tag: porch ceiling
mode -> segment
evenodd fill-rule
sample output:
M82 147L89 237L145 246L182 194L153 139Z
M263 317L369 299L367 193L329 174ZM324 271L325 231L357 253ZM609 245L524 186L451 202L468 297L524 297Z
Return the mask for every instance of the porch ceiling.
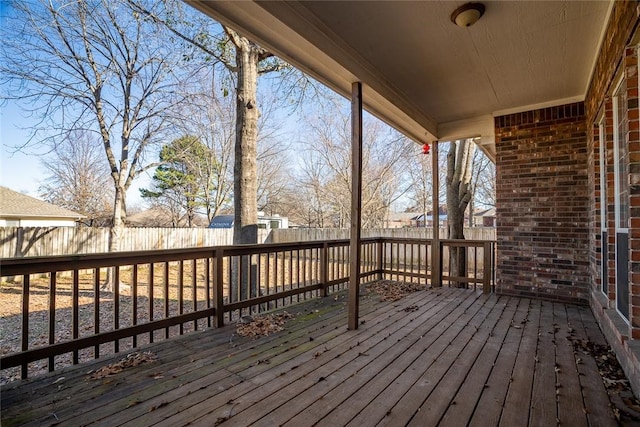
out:
M480 136L480 145L490 158L495 159L493 116L583 100L613 1L484 1L486 13L473 27L459 28L450 21L450 14L465 1L394 2L390 1L289 1L285 2L225 1L187 1L188 3L249 37L345 96L349 96L352 82L363 81L365 108L418 142Z

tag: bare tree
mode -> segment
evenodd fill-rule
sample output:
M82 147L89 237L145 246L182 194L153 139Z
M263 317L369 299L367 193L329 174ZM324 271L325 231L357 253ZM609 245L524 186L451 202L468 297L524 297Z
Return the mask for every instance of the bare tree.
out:
M265 106L259 118L257 142L257 206L259 211L267 211L270 215L281 213L280 208L289 186L289 178L290 162L289 151L291 147L290 140L282 131L282 125L276 117L275 112L277 101L273 95L262 93L260 97L260 103Z
M202 190L202 198L201 203L210 222L222 209L230 207L233 187L233 164L235 133L235 102L232 97L223 95L224 82L220 82L215 73L215 68L209 67L202 67L184 90L193 92L190 103L179 106L183 119L180 127L185 134L197 136L206 147L208 152L205 161L200 162L196 165L199 169L198 174L209 179L203 179L205 186Z
M73 131L68 133L62 142L55 144L52 154L40 162L47 171L45 183L40 186L39 191L40 195L43 199L60 206L73 210L86 216L85 222L90 226L108 226L112 217L113 186L111 182L110 172L104 160L104 154L101 146L95 135L80 131Z
M291 68L276 58L268 51L232 29L222 26L223 31L213 31L211 19L187 13L181 2L163 0L156 2L150 7L136 0L128 0L136 10L158 23L162 23L179 39L192 49L191 53L184 53L187 58L203 57L206 61L223 65L235 87L236 111L234 158L234 184L233 189L234 211L234 244L257 243L258 180L257 157L258 121L260 116L257 97L257 82L260 75ZM241 299L246 298L247 286L241 286ZM233 281L231 294L236 295L236 280ZM241 277L246 278L250 275L244 273ZM255 293L256 288L250 292Z
M480 150L475 150L473 158L471 185L470 186L472 195L468 204L468 227L474 227L474 218L476 211L476 205L478 204L484 207L491 206L491 201L484 198L491 197L491 188L495 188L495 171L493 162Z
M416 143L416 147L409 156L406 162L406 172L408 176L409 186L409 195L413 202L412 206L409 207L409 211L420 212L423 214L425 219L424 224L426 227L426 217L432 202L433 187L432 182L432 174L431 159L429 155L425 155L420 151L417 155L419 148Z
M319 105L320 111L315 118L309 120L308 139L304 139L306 161L302 166L302 179L299 186L308 190L313 196L315 207L324 211L316 213L316 217L321 218L326 226L345 228L350 220L351 188L351 172L350 129L349 116L334 98L329 98L324 105ZM410 146L405 138L387 128L379 121L367 116L364 127L363 176L362 205L363 213L363 227L368 228L382 226L392 203L407 191L402 182L402 162Z
M142 172L157 165L145 162L148 149L164 136L169 112L182 100L174 89L176 80L186 78L179 66L180 54L175 48L158 42L162 39L160 27L130 10L126 2L115 0L88 1L78 0L64 2L41 0L37 2L16 2L12 4L15 12L3 34L7 37L3 42L0 69L6 89L5 99L15 99L41 119L35 127L32 142L55 142L58 135L77 129L93 133L99 137L110 172L114 190L113 214L109 250L118 250L126 213L126 193L135 178Z
M477 150L474 162L474 203L478 206L485 208L496 207L495 198L496 183L495 176L496 178L495 164L483 153Z
M180 2L158 1L149 7L141 2L134 0L129 0L130 4L140 13L156 22L164 25L177 37L193 49L191 53L184 53L188 58L201 56L207 61L222 64L235 84L236 116L234 159L234 185L233 189L234 207L234 244L257 243L257 195L258 191L257 176L257 156L258 122L260 115L257 97L257 82L260 75L282 70L289 67L270 52L228 27L222 26L223 32L216 32L212 27L212 19L203 19L184 9Z
M448 237L451 239L464 239L464 214L469 203L473 195L471 183L473 168L472 169L475 146L472 140L468 140L451 141L447 158L447 179L446 177L447 191Z
M287 193L288 199L288 211L294 220L310 228L324 228L328 220L328 213L332 202L327 184L327 175L326 166L318 156L304 156L302 160L302 165L299 169L297 176L293 177L295 187L291 191ZM304 199L304 203L299 202Z
M209 67L203 67L185 89L193 93L190 104L180 106L180 112L184 117L181 126L185 134L197 136L207 147L206 161L197 162L196 166L199 170L193 172L202 177L201 182L210 184L203 187L201 205L206 208L206 213L210 220L223 208L228 208L233 194L233 176L235 129L235 100L225 92L226 82ZM263 92L259 96L260 105L266 105L258 120L257 152L256 162L257 180L257 209L277 213L288 182L289 149L288 138L283 135L281 124L276 116L277 101L272 94Z
M471 184L473 159L475 147L473 140L467 139L468 140L451 141L447 158L447 173L446 182L447 188L446 192L447 208L448 237L451 239L464 239L464 214L470 201L473 197ZM461 276L466 274L466 249L461 247L456 250L451 250L451 276Z

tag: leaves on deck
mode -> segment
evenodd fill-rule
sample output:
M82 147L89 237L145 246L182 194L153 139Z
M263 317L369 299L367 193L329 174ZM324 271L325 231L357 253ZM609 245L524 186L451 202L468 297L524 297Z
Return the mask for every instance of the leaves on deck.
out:
M370 285L369 284L369 289L380 296L381 301L396 301L411 293L425 289L425 285L421 284L403 282L387 280L379 280Z
M273 333L283 330L286 321L293 318L295 316L285 311L284 312L265 315L259 315L254 317L245 315L237 325L236 332L239 336L255 338L261 336L267 336Z
M112 376L128 368L141 365L147 363L153 363L156 359L156 355L148 351L146 352L136 352L128 354L117 362L104 366L92 373L89 377L89 379L100 379Z
M615 416L618 421L640 421L640 400L634 397L628 380L618 361L614 352L610 346L595 343L590 340L578 339L570 339L573 345L575 350L580 350L585 354L592 356L596 363L600 375L606 388L611 400L611 407ZM582 358L576 356L576 364L582 364Z

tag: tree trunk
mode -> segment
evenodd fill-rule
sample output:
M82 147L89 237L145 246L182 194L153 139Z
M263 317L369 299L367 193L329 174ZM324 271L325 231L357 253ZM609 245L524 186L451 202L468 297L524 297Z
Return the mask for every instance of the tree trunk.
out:
M121 237L124 231L126 217L126 213L125 190L118 185L115 189L116 189L114 200L114 210L113 223L110 230L109 241L109 252L116 252L120 250L120 245Z
M447 207L448 239L464 239L464 214L471 198L471 185L470 187L473 154L475 146L471 140L452 141L447 158L447 189L446 193ZM450 248L450 276L457 277L466 277L466 248ZM465 282L452 281L451 285L465 286Z
M236 134L234 172L234 244L257 243L257 169L256 165L257 151L257 136L259 112L257 106L257 83L259 51L247 40L242 37L243 47L236 49L238 72L236 123Z
M120 242L125 229L126 211L126 202L125 197L126 191L120 186L116 184L115 188L114 205L113 222L110 229L109 236L109 252L118 252L120 249ZM108 268L106 280L102 285L102 289L109 291L113 291L113 278L115 273L113 268Z
M257 105L257 85L259 54L261 50L244 37L237 37L236 51L237 77L236 131L234 173L234 231L233 244L257 244L257 138L259 111ZM240 263L237 259L232 282L231 297L238 296L242 301L257 294L255 279L251 280L251 257L243 257Z

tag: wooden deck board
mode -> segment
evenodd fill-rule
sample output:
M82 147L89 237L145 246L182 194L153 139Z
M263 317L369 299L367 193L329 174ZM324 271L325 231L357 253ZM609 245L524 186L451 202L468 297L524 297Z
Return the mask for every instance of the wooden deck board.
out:
M511 326L519 323L526 314L520 304L511 304L506 307L498 323L487 340L480 354L474 362L472 367L468 371L466 377L452 400L452 404L448 406L440 422L444 425L463 425L470 419L486 385L489 377Z
M150 347L158 356L158 363L139 366L136 377L118 376L115 385L110 377L100 381L86 381L86 373L81 380L82 385L69 391L62 399L74 395L74 405L66 405L62 411L56 411L57 403L39 408L40 412L55 413L60 420L80 418L92 405L91 417L94 421L107 418L105 424L111 426L118 422L120 417L129 417L139 412L146 413L151 408L160 406L167 401L167 394L176 391L187 393L184 385L196 379L198 389L213 384L228 387L242 381L225 368L238 360L244 363L253 359L259 359L265 352L291 342L291 336L299 332L308 340L307 332L322 329L327 325L338 327L339 323L331 311L327 313L329 321L321 322L323 312L315 313L315 308L311 308L314 312L310 320L293 325L289 333L270 337L263 340L259 349L255 350L255 341L234 336L235 327L229 325L209 340L198 334L178 339L170 346L159 343ZM83 393L97 387L108 389L117 386L119 393ZM159 372L166 380L149 385L149 378L156 377ZM206 361L218 358L216 364L212 365ZM157 397L154 402L146 403L152 397ZM338 336L338 331L331 328L334 334ZM135 399L130 399L129 395L135 395ZM86 394L88 401L82 399ZM133 408L128 411L121 411L128 408Z
M206 425L209 419L227 418L230 413L237 414L245 407L251 407L254 403L270 397L276 392L280 401L286 401L280 389L300 377L304 377L313 374L319 377L324 374L315 371L319 369L327 369L325 363L330 362L353 346L350 333L345 331L344 322L340 330L340 336L335 338L329 346L319 346L319 341L309 342L315 345L316 350L306 351L296 357L296 353L289 350L278 357L284 362L280 368L270 368L266 375L255 377L245 376L249 381L234 389L226 390L219 394L198 402L189 402L190 406L184 414L173 410L174 414L157 425L172 426L185 416L194 421L203 418L202 422ZM364 316L362 320L369 320L372 334L381 331L389 330L386 322L390 322L397 326L402 324L397 322L402 316L386 308L372 313L368 316ZM395 305L401 308L410 303L410 301L404 301ZM369 336L361 333L360 339L366 341ZM419 301L427 298L419 298ZM428 303L436 303L434 300ZM243 418L248 415L244 413Z
M234 326L228 326L212 336L197 334L173 339L170 346L159 343L148 347L148 350L154 351L158 358L158 363L142 365L137 368L138 375L129 377L124 376L117 378L119 390L123 396L149 387L147 376L158 371L158 365L162 365L162 371L174 379L161 382L169 390L182 383L188 382L191 377L198 378L202 377L201 370L203 366L208 364L207 360L223 355L227 356L231 347L239 354L247 354L253 352L254 343L249 339L235 338L235 344L230 344ZM11 393L10 397L3 400L3 404L12 405L17 398L24 405L13 408L24 410L32 406L31 401L23 397L27 389L30 395L36 394L46 396L58 393L63 400L74 395L74 405L80 411L86 407L83 397L89 400L95 399L94 394L84 394L98 387L103 387L107 390L113 386L113 379L109 378L102 381L85 381L87 377L86 373L108 363L104 359L86 364L84 369L68 368L61 371L56 377L64 377L64 381L55 383L51 382L47 383L39 382L35 383L33 388L22 387L23 393ZM292 329L291 334L298 332L305 334L332 324L333 314L329 313L330 322L322 321L322 313L314 313L313 320ZM267 351L270 345L278 347L283 340L290 340L291 335L286 336L267 337L261 345L262 351ZM81 381L72 389L65 389L66 384L77 380ZM43 406L41 410L52 410L55 408ZM65 404L65 409L69 410L74 408ZM5 391L12 390L10 385ZM115 397L108 395L103 398ZM78 412L71 414L77 416Z
M374 425L384 418L389 416L395 411L401 412L406 410L401 406L396 407L398 401L414 386L416 382L420 382L420 387L430 387L430 383L427 379L423 378L425 371L433 366L441 356L464 327L474 316L482 316L483 308L486 313L486 298L478 304L463 308L462 314L456 317L458 321L455 327L447 323L442 323L440 328L444 330L433 343L423 348L419 356L409 366L405 367L402 372L388 388L381 394L370 402L348 425L356 426L361 425ZM413 400L403 400L402 405L409 406L413 404Z
M307 336L301 341L282 340L278 345L271 346L269 354L252 352L248 357L238 354L232 354L235 363L225 368L226 371L238 373L235 384L207 384L206 389L198 388L198 393L192 396L186 393L175 397L170 408L163 406L159 407L164 401L164 395L146 405L149 407L159 408L149 413L143 412L138 414L156 425L175 425L176 420L191 416L194 420L219 407L223 407L228 404L234 406L233 402L238 396L255 390L257 384L282 376L290 371L297 365L291 356L295 351L309 355L318 347L330 341L334 343L346 338L344 332L344 313L334 317L331 322L331 327L327 328L321 333L317 332ZM383 317L385 313L379 307L378 310L365 310L365 317L369 311L373 316ZM198 384L192 384L191 389L198 387ZM106 420L105 425L114 425L108 423L112 420ZM380 325L384 326L384 322L378 321Z
M558 418L561 425L570 425L578 427L585 426L589 426L582 394L578 394L570 393L571 390L581 389L578 369L575 356L573 346L569 338L573 328L569 325L569 321L565 304L554 303L554 328L556 328L555 338L556 352L556 392L558 408ZM582 411L583 417L578 416Z
M576 360L580 381L586 414L590 425L597 426L615 426L618 424L613 413L609 407L604 410L593 410L592 408L601 406L601 402L607 402L609 398L604 385L600 377L590 373L597 372L598 368L594 359L580 350L576 348ZM585 325L582 313L587 313L586 319L593 318L587 308L575 306L567 306L568 317L568 321L571 326L573 335L572 340L584 340L591 339L592 334L587 332L592 332L594 323L590 328ZM598 328L597 335L602 336ZM592 339L599 339L596 336Z
M349 365L344 367L345 373L353 372L353 377L346 381L341 381L333 388L308 405L285 425L295 426L304 425L307 419L316 419L326 413L318 425L332 426L345 424L368 404L372 397L388 390L389 384L394 381L403 370L405 366L410 365L420 353L420 349L426 346L440 336L443 329L438 327L448 317L457 315L474 302L476 298L468 298L464 301L452 300L447 304L446 310L442 310L435 315L426 317L421 316L412 321L411 329L403 331L404 336L391 336L390 349L377 357L370 352L366 352L364 358L367 364L359 368Z
M233 337L233 326L196 333L142 348L156 353L158 361L128 369L104 380L89 380L87 373L122 357L107 358L1 387L2 425L126 425L149 426L203 425L257 426L428 425L456 426L461 425L506 426L555 425L615 425L607 394L592 356L574 347L574 340L604 341L588 308L495 295L485 296L475 291L445 288L414 293L396 302L382 303L366 294L361 301L362 326L357 331L346 331L345 300L334 301L332 297L287 308L299 313L280 333L254 340Z
M550 421L553 422L557 420L556 390L556 369L559 369L556 363L555 338L555 327L553 313L553 302L542 301L542 306L538 336L538 343L536 355L531 403L531 408L529 424L535 426L548 426Z
M423 354L428 356L425 363L416 364L417 373L423 373L416 379L415 371L405 371L406 375L411 375L413 383L399 401L391 407L377 425L404 425L409 422L415 413L419 410L425 399L438 385L440 381L456 361L471 338L490 314L497 301L493 299L484 299L484 303L479 310L475 311L470 319L465 321L463 315L460 320L449 327L447 331L449 334L443 336ZM406 379L398 381L402 384L410 384ZM424 366L429 367L425 370L420 368Z
M499 329L503 327L505 331L512 318L514 310L508 309L509 315L505 314L506 303L500 299L493 307L491 313L485 318L480 326L474 331L467 328L462 333L470 332L468 338L461 334L462 339L467 339L467 343L447 372L439 381L437 385L412 418L409 425L414 426L437 425L448 408L469 406L473 405L474 396L465 396L464 400L455 401L455 396L463 384L473 385L472 377L483 376L483 367L478 365L477 369L471 369L475 362L480 358L480 354L497 334L501 334Z
M277 388L278 392L267 397L240 414L247 424L254 422L258 425L271 426L292 417L312 404L321 396L330 392L334 387L347 380L355 381L363 376L363 371L372 359L382 360L382 364L389 363L396 357L400 355L405 347L406 338L417 330L415 325L425 321L433 315L439 316L443 311L440 306L438 310L406 313L399 311L400 320L396 321L392 328L373 334L369 338L362 340L366 335L363 330L357 334L359 338L350 342L336 352L332 359L311 375L296 378L296 381Z
M511 380L515 362L522 338L524 329L529 321L530 306L531 300L523 299L518 302L518 310L503 342L497 357L493 364L491 372L487 380L475 409L471 416L470 427L480 427L498 425L500 420L504 403Z
M501 417L499 423L500 426L508 427L528 425L531 402L531 395L534 372L536 365L535 359L538 345L538 340L541 306L541 301L532 301L532 306L529 315L529 321L525 326L522 339L516 355L516 359L513 370L509 378L510 382Z

